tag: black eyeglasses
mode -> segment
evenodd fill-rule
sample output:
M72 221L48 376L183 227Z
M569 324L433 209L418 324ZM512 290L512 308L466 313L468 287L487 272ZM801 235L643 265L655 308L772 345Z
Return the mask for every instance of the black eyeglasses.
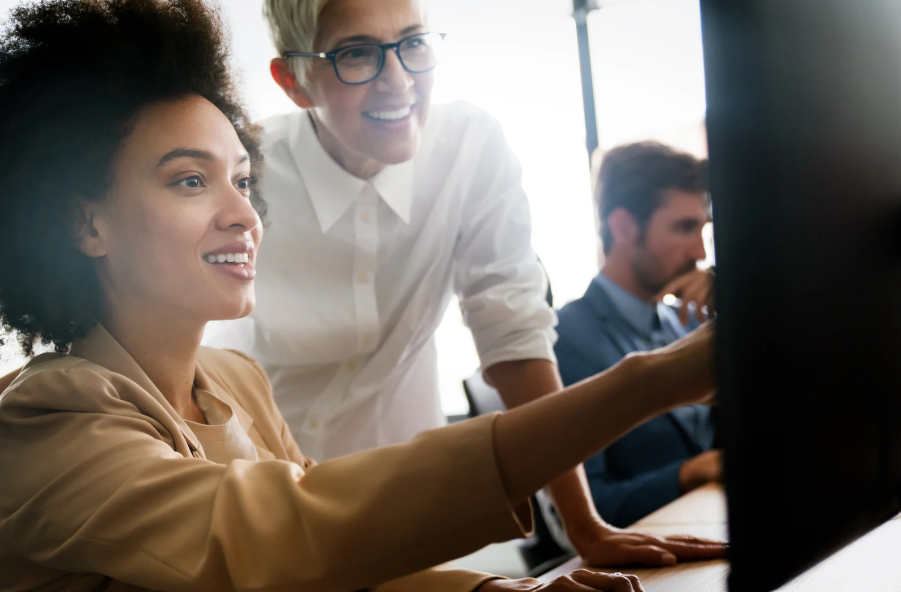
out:
M281 57L315 57L328 59L332 62L336 75L341 82L351 85L365 84L377 78L383 69L386 51L393 50L405 70L411 73L424 73L437 66L443 54L444 39L447 34L427 32L409 36L394 43L380 44L356 44L325 53L287 52Z

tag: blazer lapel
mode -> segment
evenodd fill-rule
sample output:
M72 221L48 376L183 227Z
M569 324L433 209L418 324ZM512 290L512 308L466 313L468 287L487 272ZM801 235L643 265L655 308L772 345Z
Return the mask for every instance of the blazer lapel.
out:
M601 331L605 334L611 343L623 357L639 349L629 335L631 333L625 321L617 312L611 300L603 288L593 280L586 291L585 298L593 312L600 320Z
M198 439L185 422L173 408L135 360L125 349L99 322L85 338L78 340L73 343L71 354L99 365L109 370L122 375L131 380L154 397L176 423L180 431L192 449L203 456L202 448Z
M619 313L603 287L593 281L586 292L585 299L589 304L592 310L601 321L600 326L605 335L623 357L636 351L643 351L649 349L651 345L640 338L635 331ZM691 450L698 449L692 436L695 430L692 419L694 415L694 409L677 409L667 413L668 417L681 438Z

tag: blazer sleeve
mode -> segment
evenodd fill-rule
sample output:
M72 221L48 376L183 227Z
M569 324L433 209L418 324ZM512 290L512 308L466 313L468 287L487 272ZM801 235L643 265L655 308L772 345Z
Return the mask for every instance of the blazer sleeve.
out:
M409 443L346 456L304 469L291 461L235 461L227 465L181 456L173 450L160 425L117 394L136 385L120 375L102 376L90 369L75 367L65 370L40 372L20 382L0 399L0 474L16 477L0 480L0 537L9 549L31 562L56 570L100 573L132 585L175 592L204 590L341 591L369 588L467 554L487 544L518 537L531 529L531 507L510 508L497 468L493 440L494 417L489 416L424 433Z
M377 587L370 592L472 592L484 583L490 580L503 579L502 577L480 572L457 568L449 564L445 564L388 582Z

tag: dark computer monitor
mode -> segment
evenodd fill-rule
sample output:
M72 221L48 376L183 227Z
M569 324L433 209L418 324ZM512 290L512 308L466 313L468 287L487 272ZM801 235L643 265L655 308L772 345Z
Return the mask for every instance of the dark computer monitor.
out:
M718 366L732 560L729 588L734 592L772 590L901 511L901 101L901 0L701 0L707 90L710 167L717 256Z

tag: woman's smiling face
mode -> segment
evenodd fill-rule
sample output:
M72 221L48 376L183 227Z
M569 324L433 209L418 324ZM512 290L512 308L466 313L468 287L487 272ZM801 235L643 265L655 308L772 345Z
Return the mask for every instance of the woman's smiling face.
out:
M361 85L347 85L338 79L330 61L323 59L313 59L303 86L321 125L320 135L323 145L334 144L338 147L329 150L343 165L362 159L372 160L385 165L396 164L412 159L417 150L420 133L428 115L434 78L434 71L415 74L405 71L394 51L387 51L382 71L376 79ZM314 48L325 52L360 43L392 43L427 30L418 0L331 0L325 6L319 18Z
M79 233L79 248L96 261L107 309L138 310L150 316L159 311L166 318L178 318L190 323L244 317L254 309L254 265L262 234L261 220L249 201L252 181L250 159L228 118L208 100L195 96L149 105L136 116L132 131L121 147L112 166L111 187L105 201L84 203L85 225Z

